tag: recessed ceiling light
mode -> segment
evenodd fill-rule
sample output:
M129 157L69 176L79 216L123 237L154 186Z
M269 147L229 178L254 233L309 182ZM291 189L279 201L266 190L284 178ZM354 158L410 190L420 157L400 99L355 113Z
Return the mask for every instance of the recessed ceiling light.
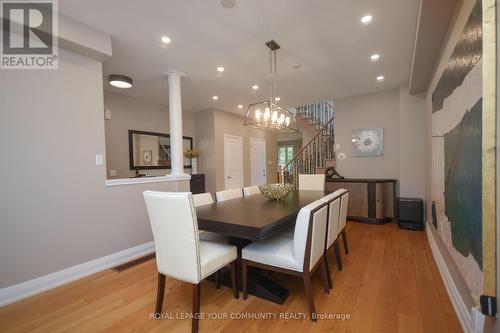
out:
M380 59L380 55L378 54L374 54L370 56L370 59L374 62L378 61Z
M280 101L281 100L280 97L276 97L275 99L276 101Z
M218 100L218 96L213 96L212 99L214 100Z
M254 90L258 90L259 88L259 86L257 85L253 85L252 88Z
M161 40L164 44L168 44L171 43L171 39L167 36L163 36L162 38L161 36Z
M112 75L109 75L108 80L109 84L115 87L120 88L131 88L133 83L133 80L129 77L121 75L117 75L116 74Z
M382 75L376 77L377 81L381 82L384 81L385 77Z
M371 23L373 18L371 15L366 15L361 18L361 22L366 25L367 24Z
M224 72L224 67L220 66L218 68L217 66L217 71L220 72Z
M233 8L236 4L236 0L222 0L220 1L222 6L228 8Z
M242 106L241 104L237 106L240 110L241 109L243 108L243 104Z

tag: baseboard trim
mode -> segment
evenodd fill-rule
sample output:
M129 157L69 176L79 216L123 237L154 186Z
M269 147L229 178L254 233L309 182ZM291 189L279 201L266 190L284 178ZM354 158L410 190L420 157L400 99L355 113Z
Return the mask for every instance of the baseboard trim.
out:
M472 320L471 309L468 309L461 296L454 282L436 243L433 232L429 228L431 227L429 223L426 223L426 231L431 249L447 291L464 332L471 333L472 331Z
M43 276L8 287L0 289L0 306L4 306L57 287L98 272L107 269L111 268L129 261L154 252L154 242L149 242L144 244L114 253L110 255L77 265Z

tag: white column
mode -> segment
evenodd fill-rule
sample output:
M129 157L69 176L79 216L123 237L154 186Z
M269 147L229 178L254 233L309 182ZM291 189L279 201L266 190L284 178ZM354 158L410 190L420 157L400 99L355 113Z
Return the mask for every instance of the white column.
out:
M181 83L182 77L186 75L177 71L172 71L165 74L168 80L169 102L170 139L171 153L171 171L170 176L173 178L189 178L188 174L184 173L183 162L183 141L182 118L181 95Z

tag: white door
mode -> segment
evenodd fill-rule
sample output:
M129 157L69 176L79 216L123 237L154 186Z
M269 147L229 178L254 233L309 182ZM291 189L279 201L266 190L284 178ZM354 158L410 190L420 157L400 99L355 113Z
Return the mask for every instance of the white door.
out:
M266 143L264 139L258 138L251 138L250 143L251 165L251 181L252 185L259 185L266 184L267 180L266 163Z
M239 188L243 188L243 152L242 137L229 135L224 135L224 155L225 185L225 189Z

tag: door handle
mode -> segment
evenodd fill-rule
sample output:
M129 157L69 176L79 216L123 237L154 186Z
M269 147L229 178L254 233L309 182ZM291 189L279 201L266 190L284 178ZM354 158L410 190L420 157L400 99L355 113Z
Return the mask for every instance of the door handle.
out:
M231 179L232 177L231 176L227 176L227 179Z

